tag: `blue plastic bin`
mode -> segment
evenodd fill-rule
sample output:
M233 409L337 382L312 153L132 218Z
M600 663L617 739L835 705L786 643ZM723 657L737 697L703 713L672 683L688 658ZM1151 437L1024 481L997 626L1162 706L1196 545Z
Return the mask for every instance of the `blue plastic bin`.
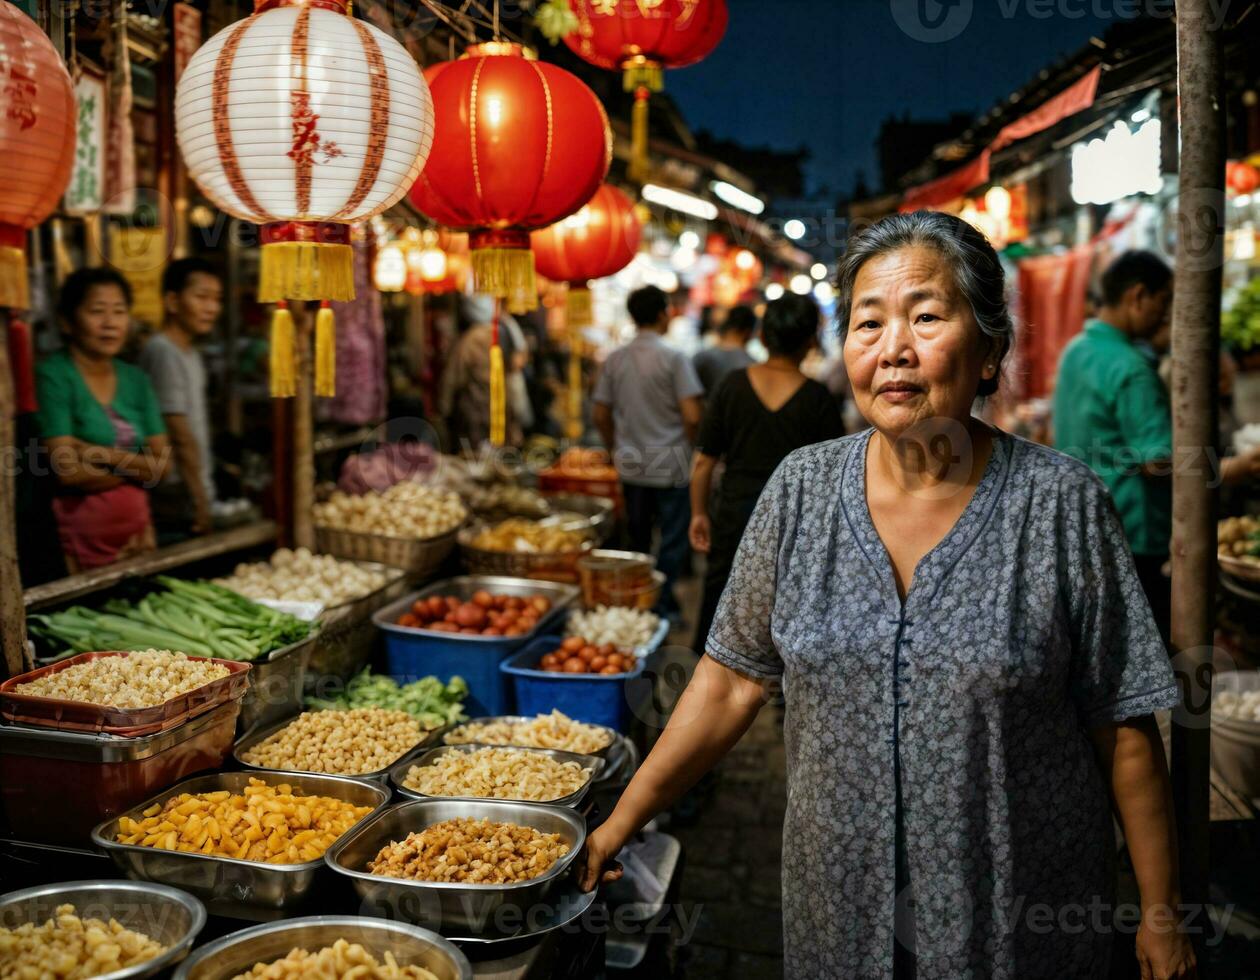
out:
M505 678L510 677L514 688L517 714L526 716L549 713L557 709L574 720L605 726L624 734L629 717L626 689L627 681L642 675L644 659L640 658L634 670L618 675L565 674L536 669L542 656L557 649L563 641L560 636L545 636L532 641L522 650L503 662L500 667Z

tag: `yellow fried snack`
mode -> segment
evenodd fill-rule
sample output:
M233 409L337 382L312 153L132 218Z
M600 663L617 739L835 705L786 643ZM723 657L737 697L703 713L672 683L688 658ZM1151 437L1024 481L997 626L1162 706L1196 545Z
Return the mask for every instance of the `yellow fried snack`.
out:
M545 874L555 862L570 851L560 834L541 832L533 828L481 819L453 818L412 833L404 840L386 844L368 865L369 872L375 875L424 881L491 885L523 882Z
M383 964L361 945L341 939L315 953L295 947L284 958L267 964L259 963L246 972L238 974L231 980L302 980L306 978L353 978L357 980L437 980L436 975L422 967L411 965L399 966L393 954L386 950Z
M295 864L318 860L333 842L373 809L329 797L296 795L289 784L268 785L253 778L242 795L224 791L199 794L181 794L145 810L142 821L121 817L116 841L120 843L273 864Z
M111 917L108 922L93 918L82 919L77 916L73 904L64 904L56 908L54 917L40 923L27 923L12 929L0 927L0 977L17 979L55 977L61 980L83 980L145 963L165 953L168 948L140 933L127 929Z

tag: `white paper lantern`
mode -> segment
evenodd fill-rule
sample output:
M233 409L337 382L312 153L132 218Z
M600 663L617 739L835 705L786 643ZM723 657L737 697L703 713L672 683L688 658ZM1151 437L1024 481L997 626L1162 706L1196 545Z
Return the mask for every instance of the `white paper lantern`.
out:
M433 136L433 107L428 88L413 58L397 41L371 25L347 15L344 0L259 0L253 15L220 31L194 54L176 87L176 135L190 174L207 197L229 214L261 225L264 255L260 300L354 298L348 225L379 213L397 201L416 179L428 156ZM280 260L276 246L290 246L288 259Z

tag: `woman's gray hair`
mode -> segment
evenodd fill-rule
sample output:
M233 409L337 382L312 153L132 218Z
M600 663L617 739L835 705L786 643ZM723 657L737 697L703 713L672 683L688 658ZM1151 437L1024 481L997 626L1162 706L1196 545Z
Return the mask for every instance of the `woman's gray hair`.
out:
M981 333L990 340L998 369L993 378L981 378L977 392L979 396L993 395L998 389L1002 363L1011 346L1014 327L1005 296L1005 274L994 248L981 232L968 223L948 213L922 210L911 213L887 216L851 238L838 275L839 309L839 329L842 338L847 334L854 296L853 291L860 269L870 260L902 248L920 246L933 249L946 260L958 289L970 306Z

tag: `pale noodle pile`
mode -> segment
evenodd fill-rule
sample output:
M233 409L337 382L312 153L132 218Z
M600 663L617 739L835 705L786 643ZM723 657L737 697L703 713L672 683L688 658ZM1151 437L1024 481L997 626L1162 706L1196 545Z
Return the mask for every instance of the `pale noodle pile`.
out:
M166 952L166 947L144 935L127 929L112 918L107 922L95 918L79 919L71 903L56 907L55 916L41 924L27 923L12 930L0 926L0 978L57 978L61 980L84 980L148 962Z
M574 761L562 762L542 754L519 749L485 747L471 752L453 751L436 759L432 764L412 766L404 781L404 787L429 796L463 797L550 802L580 791L592 774Z
M503 720L484 723L475 722L462 725L447 734L444 739L447 744L478 743L493 745L510 745L561 750L582 754L589 754L601 751L611 743L612 735L609 730L596 726L574 721L556 709L550 715L541 715L524 722Z
M296 947L284 958L268 964L258 963L251 970L236 975L232 980L310 980L314 978L368 980L439 980L431 971L412 965L399 966L393 954L387 951L384 955L384 963L378 962L372 954L361 945L340 939L332 945L313 953Z

